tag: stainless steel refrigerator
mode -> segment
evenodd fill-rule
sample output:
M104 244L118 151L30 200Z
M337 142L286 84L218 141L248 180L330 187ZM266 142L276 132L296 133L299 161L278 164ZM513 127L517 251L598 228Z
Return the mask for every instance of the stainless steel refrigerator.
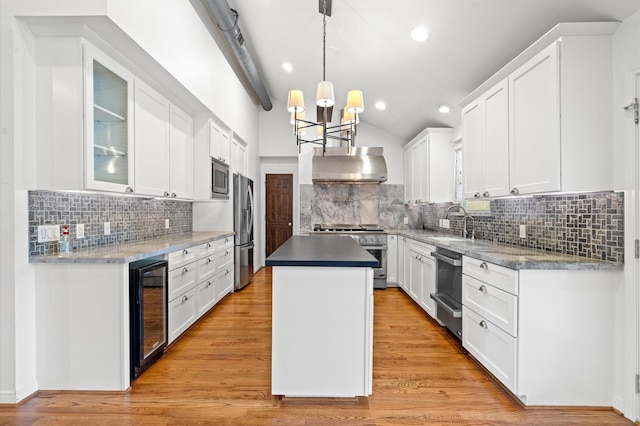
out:
M254 246L253 231L254 215L253 180L234 172L233 177L234 225L234 252L235 276L234 291L239 290L251 282L253 275L253 252Z

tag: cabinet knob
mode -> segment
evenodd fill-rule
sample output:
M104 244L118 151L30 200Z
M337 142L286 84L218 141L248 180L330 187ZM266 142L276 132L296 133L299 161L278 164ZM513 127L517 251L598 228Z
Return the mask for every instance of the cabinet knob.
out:
M182 302L186 302L188 300L188 296L186 295L184 295L182 299Z
M127 187L125 190L126 193L133 193L134 191L132 187Z
M478 198L482 195L478 192L476 192L474 195L475 198Z
M229 255L229 251L227 249L225 252L225 255Z
M210 248L211 247L211 243L207 243L207 248Z
M182 273L183 275L189 272L187 268L185 268L187 267L183 268Z
M488 266L486 262L483 262L478 266L483 269L488 269Z
M491 194L487 191L486 191L481 195L484 197L489 197L490 195Z
M482 320L479 322L479 326L485 329L487 329L488 328L486 322L487 321Z
M486 293L487 291L487 289L485 285L481 285L478 290L483 293Z
M211 262L211 259L209 258L208 257L206 262L207 264Z
M188 255L189 253L187 249L184 249L183 251L183 255Z
M228 270L229 269L225 270L225 275L227 275L231 272Z
M163 194L163 196L168 197L169 196L169 192L165 191Z
M206 287L208 287L212 284L210 283L212 282L208 281L207 280Z
M176 196L177 198L177 194L174 192L172 192L171 197L175 198Z
M517 195L519 194L519 190L518 188L514 188L509 192L513 195Z

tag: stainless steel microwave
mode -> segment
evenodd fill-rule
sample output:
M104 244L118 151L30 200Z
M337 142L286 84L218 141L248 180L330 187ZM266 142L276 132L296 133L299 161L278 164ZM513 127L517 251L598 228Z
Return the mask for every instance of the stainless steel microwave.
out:
M229 165L212 157L211 160L211 198L220 198L229 199Z

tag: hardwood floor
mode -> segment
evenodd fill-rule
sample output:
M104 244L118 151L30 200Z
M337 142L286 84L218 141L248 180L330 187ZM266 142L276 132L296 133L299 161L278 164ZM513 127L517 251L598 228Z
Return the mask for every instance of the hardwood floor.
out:
M471 361L457 341L423 313L402 291L396 288L375 291L374 359L373 395L368 398L342 400L282 399L270 394L271 318L271 269L261 269L251 284L238 293L231 294L173 345L162 358L133 383L127 393L42 392L17 407L0 406L0 425L23 425L41 424L62 425L297 425L318 424L377 425L424 424L501 425L634 425L630 421L608 409L524 409L514 402Z

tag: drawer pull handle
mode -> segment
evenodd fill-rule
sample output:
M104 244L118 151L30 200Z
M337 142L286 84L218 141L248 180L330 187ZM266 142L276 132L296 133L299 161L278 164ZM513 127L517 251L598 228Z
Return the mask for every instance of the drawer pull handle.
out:
M210 248L211 247L211 243L207 243L207 248Z
M225 255L229 255L229 251L227 249L225 252Z
M483 293L486 293L487 291L487 289L485 285L481 285L478 290Z
M211 261L210 257L209 259L208 257L206 262L208 265Z
M486 322L487 321L482 320L479 322L479 326L485 329L487 329L488 328Z
M229 269L225 270L225 275L227 275L231 272L228 270Z
M488 266L486 262L483 262L478 266L483 269L488 269Z
M188 250L184 249L186 250L183 250L183 255L188 255L189 254Z
M208 281L207 280L206 287L208 287L212 284L210 283L212 282Z
M186 295L184 295L182 299L182 302L186 302L188 300L188 296Z
M187 267L183 268L182 273L183 275L189 272L187 268L185 268Z

